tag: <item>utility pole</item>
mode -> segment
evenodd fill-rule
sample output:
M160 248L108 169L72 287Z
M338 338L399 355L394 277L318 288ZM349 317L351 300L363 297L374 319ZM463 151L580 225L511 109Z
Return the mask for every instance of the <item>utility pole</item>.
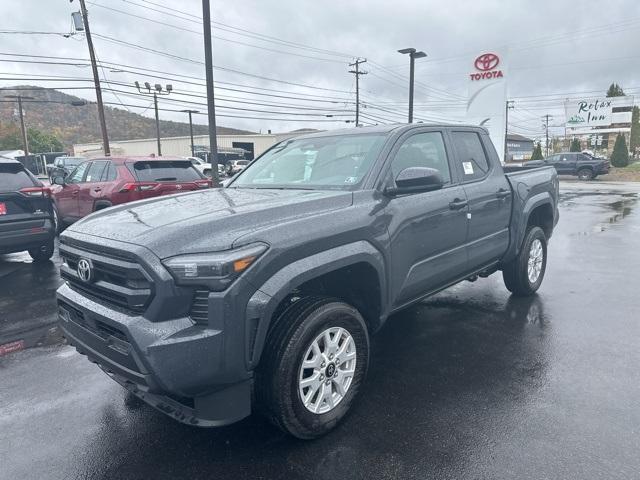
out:
M368 72L358 70L361 63L365 63L368 61L365 59L358 59L353 63L348 66L356 68L353 70L349 70L349 73L353 73L355 75L356 87L356 104L355 123L356 127L360 126L359 121L359 79L360 75L364 75L368 73Z
M212 178L215 186L219 186L216 121L215 112L214 85L211 31L210 8L210 4L209 0L202 0L203 18L204 47L205 53L206 84L207 96L208 118L209 140L211 156L210 161L212 165Z
M155 116L156 127L157 147L157 152L158 156L162 156L161 147L160 125L159 122L158 99L158 95L169 95L173 90L171 84L167 84L164 92L161 84L157 84L153 85L155 90L152 91L151 86L149 82L145 82L145 86L148 92L144 92L141 88L139 82L135 81L135 85L139 92L144 95L153 95L154 102Z
M544 127L545 125L545 130L546 142L545 153L546 151L545 157L549 157L549 121L552 117L552 115L546 114L543 118L545 122Z
M514 101L507 100L506 102L505 113L505 127L504 150L504 157L503 162L506 163L508 158L508 148L507 144L508 128L508 120L509 110L514 108Z
M87 9L86 10L85 0L79 0L81 8L81 13L91 62L96 95L96 97L103 141L103 147L105 156L110 156L110 148L106 123L100 82L94 49L89 25Z
M410 72L409 95L409 102L408 123L413 123L413 110L414 88L414 73L415 59L420 58L426 57L428 55L422 51L418 51L414 48L406 48L404 49L398 50L399 53L404 54L409 54L410 58Z
M24 120L24 115L22 103L22 99L29 100L34 100L34 97L18 95L8 95L4 98L17 99L18 103L19 114L23 144L24 155L27 156L29 152L27 133Z
M189 121L190 138L191 150L191 155L195 157L194 142L193 135L192 114L196 113L200 113L199 112L198 110L190 110L186 109L188 110L182 110L183 113L188 113Z

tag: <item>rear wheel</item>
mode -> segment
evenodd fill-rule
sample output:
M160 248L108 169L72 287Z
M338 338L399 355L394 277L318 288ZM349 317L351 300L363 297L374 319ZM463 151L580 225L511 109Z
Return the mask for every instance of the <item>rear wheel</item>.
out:
M365 377L368 365L369 341L366 325L358 311L350 305L333 299L321 297L305 297L288 306L276 320L262 363L257 373L256 390L258 405L276 426L296 437L307 440L318 437L334 428L351 407Z
M529 228L525 236L522 249L516 258L508 264L503 267L503 277L505 285L514 295L523 296L533 295L541 285L546 270L547 250L547 244L546 237L543 230L540 227L534 226Z
M579 168L577 175L580 180L584 180L586 181L590 180L594 178L593 172L591 169L587 168L581 168L580 170Z
M28 253L36 263L48 261L53 255L54 251L54 243L52 239L51 241L45 244L33 249L29 249Z

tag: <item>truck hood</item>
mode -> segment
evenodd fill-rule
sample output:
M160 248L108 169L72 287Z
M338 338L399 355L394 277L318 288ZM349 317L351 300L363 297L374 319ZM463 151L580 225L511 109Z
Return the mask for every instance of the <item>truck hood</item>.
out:
M94 213L69 227L67 231L73 237L73 232L145 246L161 258L180 254L231 249L234 241L242 236L275 224L285 224L290 220L347 207L352 204L352 193L343 191L328 191L218 188L157 198L125 204Z

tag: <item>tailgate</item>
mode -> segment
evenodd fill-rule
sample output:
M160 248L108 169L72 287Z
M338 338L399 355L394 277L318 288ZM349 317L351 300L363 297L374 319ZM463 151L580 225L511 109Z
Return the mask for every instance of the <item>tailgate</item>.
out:
M209 180L195 168L189 160L142 160L128 163L127 162L126 166L135 178L142 186L139 190L139 199L148 198L161 195L164 195L196 190L210 187Z
M43 226L44 220L49 217L49 213L48 198L31 198L16 192L17 193L0 193L0 232L12 230L17 228L26 229Z

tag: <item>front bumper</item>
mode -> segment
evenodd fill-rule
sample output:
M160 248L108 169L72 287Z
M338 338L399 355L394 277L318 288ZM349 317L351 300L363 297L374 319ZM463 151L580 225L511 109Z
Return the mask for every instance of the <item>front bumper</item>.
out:
M239 375L226 365L224 330L197 325L187 316L153 323L141 315L132 315L106 306L88 298L66 284L58 288L59 323L68 341L93 362L98 364L107 374L134 394L152 406L184 423L201 426L219 426L235 422L251 414L251 374Z

